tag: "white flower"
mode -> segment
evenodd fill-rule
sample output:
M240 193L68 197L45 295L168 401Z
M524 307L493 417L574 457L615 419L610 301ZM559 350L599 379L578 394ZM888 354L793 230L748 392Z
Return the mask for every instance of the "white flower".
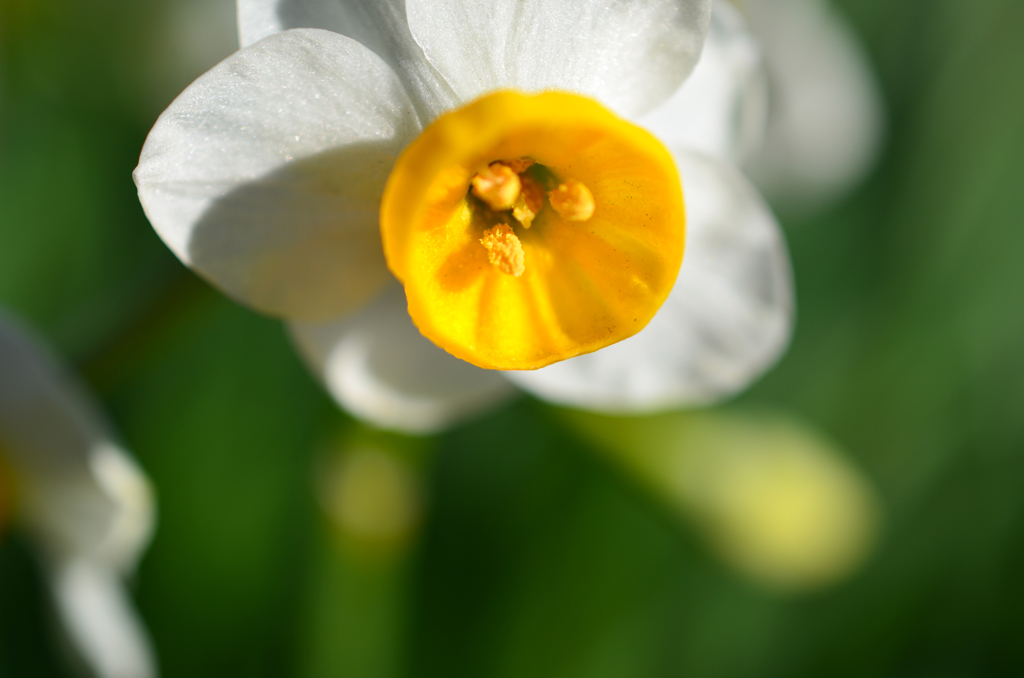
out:
M78 382L55 363L35 338L9 317L0 312L0 531L10 518L33 538L48 576L56 607L70 641L97 678L148 678L157 675L149 639L124 590L123 578L132 574L140 554L149 541L154 525L153 493L142 471L112 438L95 404Z
M398 155L441 115L497 90L570 92L584 95L637 122L677 91L697 60L710 22L710 0L557 1L553 0L351 0L239 0L239 24L243 49L192 84L158 120L144 147L135 178L148 218L177 256L237 300L287 320L296 344L335 398L352 413L379 426L416 432L437 431L514 393L513 384L546 400L608 411L646 411L711 402L739 391L777 359L787 341L793 315L789 262L778 225L756 191L731 164L685 144L685 135L659 132L683 178L686 196L686 257L671 293L646 327L624 341L532 371L489 371L454 357L426 339L408 318L406 296L385 267L378 221L382 194ZM736 104L726 95L706 117L716 125ZM720 143L736 144L731 134Z

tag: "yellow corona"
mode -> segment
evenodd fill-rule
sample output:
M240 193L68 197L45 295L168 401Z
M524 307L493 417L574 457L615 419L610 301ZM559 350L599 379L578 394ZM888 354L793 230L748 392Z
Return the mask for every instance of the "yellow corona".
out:
M534 369L615 343L640 331L650 321L672 289L682 261L685 232L685 215L680 179L670 153L653 136L586 97L562 92L534 94L500 91L482 97L433 121L402 153L388 180L381 209L381 230L388 267L405 287L410 315L422 334L455 356L487 369Z

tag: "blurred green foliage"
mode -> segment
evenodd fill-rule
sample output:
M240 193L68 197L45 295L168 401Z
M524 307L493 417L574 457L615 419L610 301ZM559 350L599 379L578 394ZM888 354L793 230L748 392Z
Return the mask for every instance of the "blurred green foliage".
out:
M356 424L338 412L300 364L279 325L228 302L182 267L154 235L139 207L130 176L146 133L160 111L199 71L167 33L186 0L2 0L0 7L0 302L30 318L75 362L107 403L112 419L159 488L160 532L138 573L138 602L158 645L164 676L536 677L995 676L1024 674L1024 315L1019 298L1024 287L1024 8L1020 0L846 0L840 3L865 38L883 80L891 121L888 152L866 186L825 216L786 225L796 273L800 316L792 348L779 367L741 399L740 405L785 409L813 422L840 443L878 485L888 517L878 555L856 579L823 593L789 597L760 590L721 565L697 534L599 456L543 404L525 399L437 439L427 484L429 500L421 537L377 571L352 564L314 500L312 476L317 450ZM63 676L41 580L26 546L16 535L0 544L0 675L8 678ZM377 654L345 664L346 629Z

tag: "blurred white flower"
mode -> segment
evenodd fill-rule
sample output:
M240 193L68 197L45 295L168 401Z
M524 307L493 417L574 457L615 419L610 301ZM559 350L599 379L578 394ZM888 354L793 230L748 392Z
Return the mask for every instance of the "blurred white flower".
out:
M673 139L710 156L717 157L741 167L760 151L764 140L769 101L769 85L759 36L752 33L742 12L726 0L714 0L709 31L700 59L686 82L666 101L642 118L641 122L661 138Z
M147 140L135 177L148 218L177 256L237 300L288 320L296 345L336 399L353 414L382 427L422 433L443 428L509 397L513 384L544 399L606 411L645 411L712 402L741 390L776 360L787 343L793 314L789 261L778 225L757 192L723 156L757 142L721 120L733 116L748 74L727 69L711 79L722 95L697 103L708 108L684 122L643 118L678 91L701 51L710 16L710 0L559 1L547 0L239 0L239 26L243 49L192 84L162 115ZM649 128L666 144L683 178L686 195L686 256L670 295L644 329L624 341L532 371L494 372L455 358L424 337L409 318L406 295L384 267L378 220L382 192L398 155L441 115L496 90L570 92L584 95ZM739 43L750 42L739 22L717 28ZM714 134L714 143L691 143Z
M842 14L827 0L742 0L750 27L762 47L770 85L769 115L762 148L745 167L773 203L794 212L811 213L844 196L861 181L877 160L884 136L885 118L881 89L863 44Z
M131 575L152 534L155 516L152 491L146 477L125 451L115 442L93 400L76 379L55 362L38 339L9 316L0 311L0 531L9 523L22 528L35 544L49 581L57 612L72 645L97 678L150 678L156 675L152 649L146 632L132 607L123 579Z
M884 112L880 88L867 55L859 39L840 12L823 0L715 0L710 31L701 58L687 83L671 99L645 118L645 123L661 137L676 130L687 144L744 168L770 200L790 213L807 215L841 198L861 180L878 159L884 130Z

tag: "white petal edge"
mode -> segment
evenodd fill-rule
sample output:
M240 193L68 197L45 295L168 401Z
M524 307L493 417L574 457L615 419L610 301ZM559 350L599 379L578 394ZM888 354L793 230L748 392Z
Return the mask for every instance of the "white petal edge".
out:
M348 319L318 325L292 323L290 333L301 354L338 403L355 416L378 427L410 433L422 434L440 431L499 404L517 392L499 372L485 370L455 358L422 336L409 317L404 292L396 283L365 308Z
M97 405L78 381L52 358L38 339L12 318L0 312L0 448L16 477L17 515L50 559L87 557L123 572L130 572L151 537L156 522L152 488L141 470L113 439Z
M146 141L135 176L141 202L156 231L179 258L232 297L266 314L315 321L335 317L365 303L389 281L380 242L378 220L380 196L396 156L420 130L418 119L394 72L369 50L353 40L327 31L303 29L273 35L231 56L187 88L160 117Z
M738 164L750 158L762 144L768 112L768 82L760 48L748 29L742 13L726 1L714 3L708 36L696 68L682 86L665 102L639 119L638 123L666 143L688 148Z
M793 211L810 213L841 197L866 175L879 155L884 134L884 108L880 87L863 45L843 16L833 6L820 0L744 0L752 30L762 44L771 83L771 110L763 149L747 167L749 174L772 202Z
M411 35L408 25L404 0L237 0L240 45L245 47L265 37L293 28L319 28L342 34L359 42L374 52L395 70L424 122L457 105L455 93L426 60L422 51Z
M75 560L62 563L51 570L51 586L57 609L69 638L82 654L83 658L98 678L155 678L157 671L152 647L146 631L135 613L120 577L111 569L86 560Z
M564 90L591 96L625 116L641 115L669 97L680 85L696 63L709 27L711 0L406 0L409 27L427 58L464 102L496 89L514 89L523 91Z
M741 391L778 359L788 343L793 319L792 279L788 255L779 225L755 189L733 166L708 156L674 148L674 156L683 179L687 213L687 241L682 268L670 296L646 328L633 337L596 352L574 358L534 371L506 372L507 378L540 398L561 404L613 413L637 413L714 403Z

